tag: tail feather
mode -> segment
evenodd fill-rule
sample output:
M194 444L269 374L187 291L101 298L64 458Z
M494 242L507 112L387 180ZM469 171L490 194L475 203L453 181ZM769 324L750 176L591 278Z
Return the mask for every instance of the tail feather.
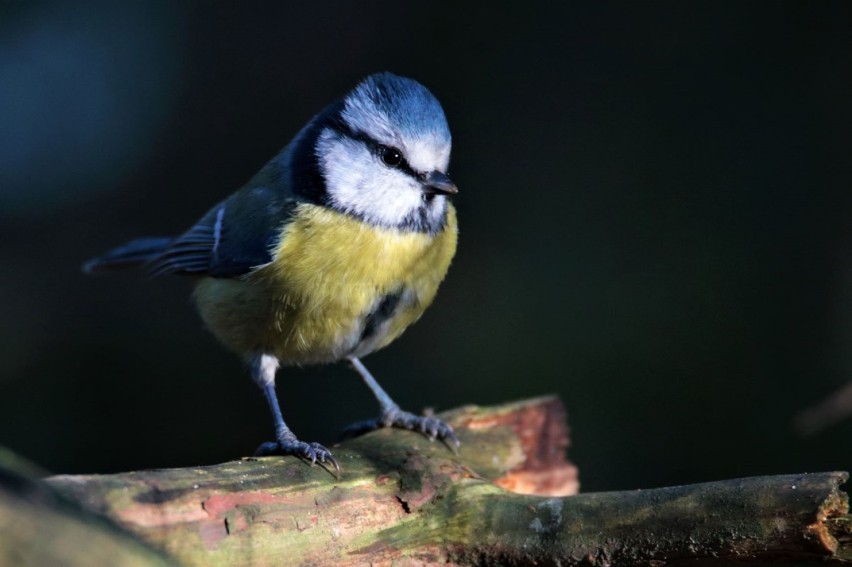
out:
M132 268L143 265L157 257L173 242L174 238L170 237L149 237L136 239L113 249L100 256L88 260L82 266L82 271L86 273L97 273Z

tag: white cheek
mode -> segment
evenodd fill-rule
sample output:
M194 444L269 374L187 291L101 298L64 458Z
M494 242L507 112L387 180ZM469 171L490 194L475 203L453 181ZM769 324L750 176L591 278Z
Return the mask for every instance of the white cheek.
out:
M353 196L353 203L357 203L364 215L381 224L390 225L397 225L422 205L422 191L417 183L401 172L386 169L375 176L373 180L361 188L357 195Z
M317 144L317 152L320 156L322 172L325 178L328 191L332 198L347 201L351 200L359 187L369 176L370 163L372 159L367 149L357 142L338 137L328 131L321 134Z
M358 215L373 223L388 226L397 226L422 206L422 192L417 182L398 170L391 169L379 163L373 155L359 142L341 138L327 131L321 135L318 141L318 153L322 156L321 163L329 196L335 207Z

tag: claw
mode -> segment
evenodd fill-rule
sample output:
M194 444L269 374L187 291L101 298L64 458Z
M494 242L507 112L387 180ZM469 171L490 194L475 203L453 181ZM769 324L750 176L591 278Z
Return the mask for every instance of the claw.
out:
M429 429L430 438L433 440L438 436L439 432L439 423L435 422L437 423L432 423L431 427Z
M455 455L459 455L460 442L452 430L449 430L442 440L445 444Z
M431 441L440 440L445 443L450 450L457 454L460 444L451 427L435 417L429 416L419 416L394 408L377 418L358 422L344 429L341 435L341 440L356 436L385 427L391 427L419 432Z
M340 477L340 474L341 470L339 465L335 458L329 454L328 459L331 464L335 467L336 473L335 475L339 481Z
M283 439L273 442L265 442L260 445L255 453L256 456L279 455L290 455L295 456L310 462L311 466L316 465L318 460L321 466L327 463L333 464L336 471L335 477L340 478L340 466L329 450L321 444L315 442L309 443L294 439Z

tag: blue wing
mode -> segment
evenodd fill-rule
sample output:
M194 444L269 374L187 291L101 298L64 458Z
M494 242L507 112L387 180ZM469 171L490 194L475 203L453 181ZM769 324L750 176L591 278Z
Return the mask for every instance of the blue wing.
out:
M271 262L283 229L291 220L298 204L306 202L320 204L325 190L314 150L316 139L324 126L339 110L340 104L331 106L317 116L298 134L296 138L255 175L247 185L211 209L191 228L176 238L141 238L114 249L85 263L82 269L90 273L146 265L154 275L177 274L226 278L238 277L257 267Z
M292 195L284 195L266 187L248 187L239 191L210 210L190 229L175 239L149 263L153 275L169 274L200 275L225 278L243 275L252 269L270 262L282 230L289 221L298 202Z

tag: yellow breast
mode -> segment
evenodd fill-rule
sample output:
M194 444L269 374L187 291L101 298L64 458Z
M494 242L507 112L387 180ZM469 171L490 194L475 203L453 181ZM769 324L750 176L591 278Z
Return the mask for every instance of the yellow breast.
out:
M195 297L204 322L225 345L247 357L260 352L277 355L283 364L305 364L334 361L350 354L361 356L388 344L419 318L432 301L456 250L457 228L455 211L449 204L446 228L436 235L379 228L319 206L303 204L296 211L294 220L286 226L272 262L240 279L204 279L198 284Z

